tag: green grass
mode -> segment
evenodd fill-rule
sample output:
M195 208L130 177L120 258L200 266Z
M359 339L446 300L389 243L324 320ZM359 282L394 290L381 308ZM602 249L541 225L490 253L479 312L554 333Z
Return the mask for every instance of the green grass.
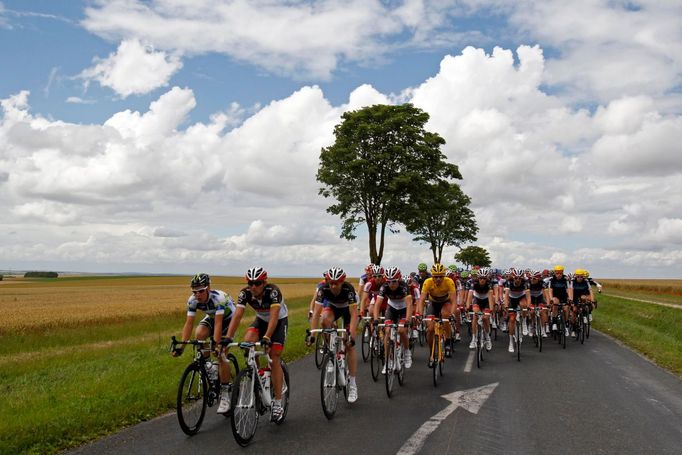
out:
M3 398L0 403L0 453L52 453L78 445L156 416L174 408L177 383L184 368L191 360L189 352L179 358L172 358L168 352L170 335L179 335L185 315L170 316L119 322L103 325L51 330L19 337L0 337L0 388ZM291 362L309 352L302 341L307 327L307 308L309 297L288 300L290 312L289 333L284 359ZM247 311L242 326L248 325L254 316L252 311Z
M599 297L599 306L594 314L594 327L599 330L618 339L646 356L659 365L671 371L677 375L682 377L682 320L682 313L680 309L636 302L603 295Z
M673 294L658 293L642 291L634 291L616 288L610 288L604 293L613 296L620 296L629 298L662 303L680 305L682 309L682 296Z

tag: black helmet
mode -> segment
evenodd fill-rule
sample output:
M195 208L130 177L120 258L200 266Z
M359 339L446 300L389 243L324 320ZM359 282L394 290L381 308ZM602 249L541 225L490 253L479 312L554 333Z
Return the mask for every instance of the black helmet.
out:
M210 278L208 274L203 273L199 273L193 276L190 284L191 288L195 288L208 287L210 284Z

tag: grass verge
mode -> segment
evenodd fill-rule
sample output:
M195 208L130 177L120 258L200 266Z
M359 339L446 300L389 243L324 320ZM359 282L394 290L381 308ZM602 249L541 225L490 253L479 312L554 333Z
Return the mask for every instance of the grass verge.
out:
M172 358L168 352L171 334L178 335L184 321L184 313L101 325L50 330L20 337L0 337L0 391L3 397L0 404L0 453L53 453L76 446L156 416L174 408L177 383L184 368L191 361L191 357ZM284 357L289 362L310 352L302 342L307 324L308 297L287 300L290 312L289 325L289 339ZM240 332L254 319L253 311L247 311Z
M646 356L659 365L682 377L682 329L682 313L679 309L621 299L617 297L605 296L599 296L599 308L594 313L594 327L603 332L618 339Z

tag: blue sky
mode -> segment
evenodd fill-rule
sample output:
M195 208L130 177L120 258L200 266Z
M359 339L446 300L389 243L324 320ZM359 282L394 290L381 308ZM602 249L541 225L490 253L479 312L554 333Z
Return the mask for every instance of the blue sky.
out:
M465 0L441 1L241 1L125 0L75 2L1 0L0 9L0 209L10 215L0 222L0 268L57 268L61 270L194 273L199 267L215 273L234 274L257 262L282 275L316 275L325 267L341 265L353 273L368 261L364 230L353 243L338 239L340 221L326 214L314 177L319 149L333 142L332 130L344 111L378 103L411 102L431 114L430 127L446 138L445 155L459 166L480 227L479 244L489 249L497 266L547 267L559 262L603 276L677 277L676 267L682 264L681 155L679 150L682 68L682 5L651 1L537 1ZM385 262L407 268L431 259L429 251L404 234L389 237ZM456 248L445 251L450 263Z

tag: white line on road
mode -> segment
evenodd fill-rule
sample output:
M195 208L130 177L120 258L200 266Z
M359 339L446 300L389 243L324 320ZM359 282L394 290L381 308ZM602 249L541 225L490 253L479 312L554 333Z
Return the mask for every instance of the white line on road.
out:
M471 372L473 364L474 356L474 351L469 350L469 354L464 368L464 372L468 373Z
M451 402L447 407L433 416L420 427L405 443L398 452L398 455L414 455L420 451L426 439L432 432L436 430L443 420L444 420L460 406L473 414L477 414L483 404L500 383L494 383L472 389L458 391L441 396Z

